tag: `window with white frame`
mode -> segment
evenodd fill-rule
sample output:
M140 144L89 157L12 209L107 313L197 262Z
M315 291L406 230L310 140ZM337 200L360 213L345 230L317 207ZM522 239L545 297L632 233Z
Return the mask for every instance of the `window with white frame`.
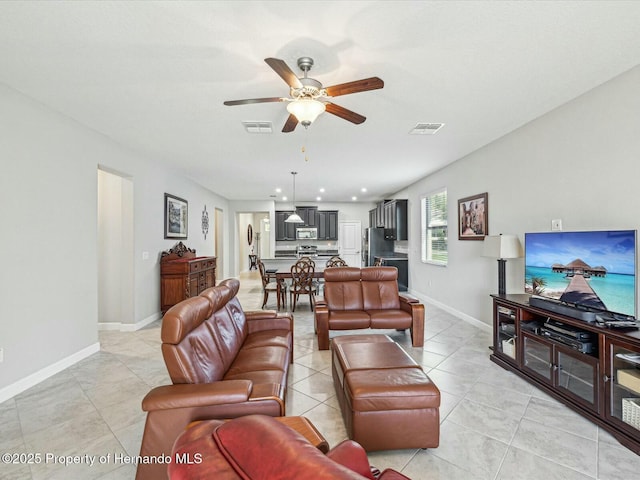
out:
M448 246L447 193L446 187L425 195L421 200L421 216L422 228L421 257L423 262L446 266L448 261Z

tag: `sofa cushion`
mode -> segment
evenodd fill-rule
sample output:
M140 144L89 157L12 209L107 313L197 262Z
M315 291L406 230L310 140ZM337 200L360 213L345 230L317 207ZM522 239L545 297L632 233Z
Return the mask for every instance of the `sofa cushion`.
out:
M366 310L370 317L371 328L380 329L402 329L411 328L413 319L409 313L403 310L395 310Z
M227 371L227 375L264 370L285 370L289 363L288 360L289 352L286 347L276 346L264 346L247 349L243 349L239 351L237 356Z
M362 283L363 306L364 310L400 309L400 305L399 294L397 282L397 269L394 267L379 267L375 268L364 268L361 273Z
M174 384L193 383L208 383L221 380L226 371L222 356L214 339L214 333L206 321L210 311L210 303L207 299L200 297L192 297L170 308L164 315L161 335L163 343L161 349L170 378Z
M346 310L342 311L338 310L336 311L329 311L328 318L329 328L332 330L345 330L369 328L370 324L370 318L369 314L362 310Z
M331 310L341 310L345 311L352 310L362 310L364 305L363 301L360 277L360 269L355 267L326 268L323 275L325 280L324 291L324 297L330 311Z

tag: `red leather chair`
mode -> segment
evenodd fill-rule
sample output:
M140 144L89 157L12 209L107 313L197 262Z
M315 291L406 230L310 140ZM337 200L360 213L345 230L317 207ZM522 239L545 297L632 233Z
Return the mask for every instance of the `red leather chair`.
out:
M213 479L230 480L294 480L305 479L324 480L347 479L409 480L407 477L389 468L376 476L377 470L370 467L365 451L361 446L349 439L341 443L325 455L297 432L271 417L260 415L250 415L228 421L216 420L203 421L186 430L175 442L168 470L170 480L209 480Z

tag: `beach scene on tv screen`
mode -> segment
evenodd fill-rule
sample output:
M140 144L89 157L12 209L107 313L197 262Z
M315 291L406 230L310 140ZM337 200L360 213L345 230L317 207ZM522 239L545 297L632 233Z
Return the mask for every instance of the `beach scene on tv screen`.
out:
M636 247L635 230L625 231L560 232L525 233L525 292L583 306L636 316Z

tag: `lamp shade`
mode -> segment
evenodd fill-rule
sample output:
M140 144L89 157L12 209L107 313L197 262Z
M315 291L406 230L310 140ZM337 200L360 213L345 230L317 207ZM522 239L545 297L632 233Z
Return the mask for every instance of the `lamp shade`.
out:
M523 250L520 241L516 235L501 235L503 234L495 236L486 236L484 240L484 247L482 256L496 258L500 259L517 258L523 257Z
M288 223L304 223L304 221L296 212L293 213L285 219L285 222Z
M297 118L299 122L304 125L308 125L314 122L319 115L324 112L326 108L324 103L310 98L301 98L290 102L287 106L287 110Z

